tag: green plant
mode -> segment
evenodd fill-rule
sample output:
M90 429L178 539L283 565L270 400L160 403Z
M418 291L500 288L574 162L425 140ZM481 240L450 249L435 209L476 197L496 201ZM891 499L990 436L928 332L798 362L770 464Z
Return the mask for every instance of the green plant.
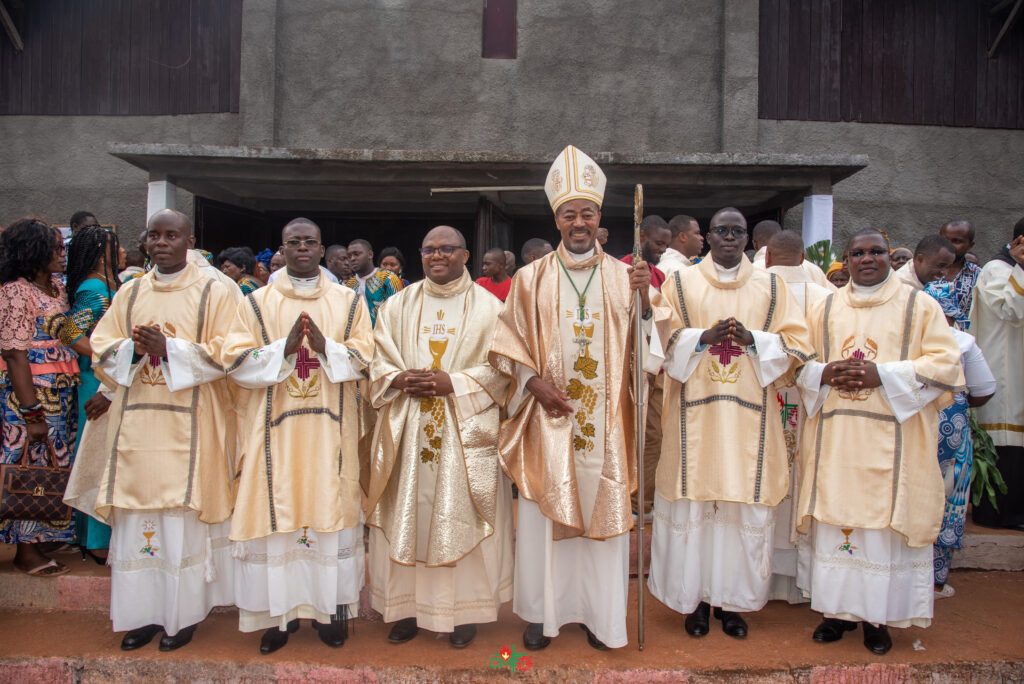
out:
M970 426L973 443L973 456L971 490L971 500L973 506L978 506L984 495L993 508L998 511L998 506L996 502L996 490L1004 495L1008 492L1008 488L997 466L998 456L993 442L989 434L977 423L974 411L970 411Z
M831 265L837 258L832 249L830 240L822 240L806 248L805 252L805 256L807 260L813 263L826 272Z

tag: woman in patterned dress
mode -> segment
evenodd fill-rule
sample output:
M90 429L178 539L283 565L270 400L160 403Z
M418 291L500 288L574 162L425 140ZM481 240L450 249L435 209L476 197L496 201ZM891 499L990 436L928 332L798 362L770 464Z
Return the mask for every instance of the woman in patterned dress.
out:
M70 310L60 333L60 340L79 354L80 382L77 394L77 419L79 428L75 444L76 462L84 463L82 439L87 420L96 420L106 413L111 401L100 391L100 383L91 367L91 348L89 336L96 324L108 308L113 295L120 283L117 275L123 255L116 234L99 226L87 226L75 234L68 248L67 288ZM104 562L110 538L110 527L80 510L75 512L77 538L81 549L99 563ZM89 454L89 458L100 454Z
M0 234L0 346L3 355L0 365L0 409L3 413L0 459L4 463L19 462L26 439L30 444L30 458L35 465L48 464L45 442L48 436L61 467L68 467L72 461L77 422L75 387L78 381L78 367L75 353L56 338L68 308L64 287L59 277L66 264L65 249L59 232L39 219L26 218L15 222ZM54 525L39 521L0 519L0 541L17 545L14 566L30 575L51 577L69 572L66 566L45 556L42 545L49 542L64 543L74 541L74 524Z
M940 412L938 455L941 470L946 487L946 501L941 529L933 548L933 566L936 599L954 595L953 587L947 583L953 551L960 548L964 531L967 503L969 499L973 456L973 449L968 408L980 406L987 402L995 392L996 382L982 353L973 336L963 331L960 326L970 325L959 306L952 283L935 281L927 284L924 290L940 303L960 348L967 391L956 393L953 404Z
M218 261L222 272L236 282L245 296L266 284L256 279L254 273L256 260L250 250L245 248L227 248L218 254Z

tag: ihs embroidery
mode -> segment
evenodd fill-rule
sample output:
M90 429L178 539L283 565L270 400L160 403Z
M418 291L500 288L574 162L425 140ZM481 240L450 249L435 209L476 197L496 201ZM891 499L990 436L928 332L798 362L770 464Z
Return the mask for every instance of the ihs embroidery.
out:
M420 399L420 414L427 414L423 427L425 445L420 452L421 462L429 464L432 469L439 458L442 441L441 435L445 414L445 402L443 397ZM422 326L422 333L428 335L428 349L432 358L430 370L442 370L441 361L447 349L450 339L454 337L456 329L447 325L444 310L437 310L434 323Z
M843 343L841 350L842 357L847 360L866 360L873 361L878 355L878 344L873 340L865 336L855 335L846 339ZM871 394L874 388L863 388L852 391L844 389L837 390L840 397L855 401L865 401ZM859 341L859 337L864 338Z
M320 372L321 364L316 355L311 355L306 346L300 346L297 353L295 369L295 374L288 377L286 384L287 390L290 396L297 399L309 399L319 395L321 387Z
M141 368L139 373L141 382L150 386L166 385L166 381L162 373L161 366L161 359L158 357L149 356L147 361ZM176 337L176 327L169 323L164 322L161 329L165 337L172 338ZM151 321L146 326L151 326L155 323Z
M741 376L741 369L739 364L734 362L733 359L741 356L745 353L742 348L734 344L730 338L726 339L708 348L711 357L708 369L710 379L715 382L722 383L736 383Z

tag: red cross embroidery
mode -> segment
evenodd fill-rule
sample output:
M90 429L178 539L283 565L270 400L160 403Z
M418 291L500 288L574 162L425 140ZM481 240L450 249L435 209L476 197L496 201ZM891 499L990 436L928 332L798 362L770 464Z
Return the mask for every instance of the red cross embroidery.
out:
M724 366L730 364L733 357L741 356L744 352L740 347L733 345L731 339L727 338L725 340L710 347L709 352L713 355L717 356L720 363Z
M148 364L153 367L160 367L161 358L156 356L151 355L150 354Z
M851 354L851 358L859 360L863 360L865 357L864 351L857 349Z
M309 378L311 370L318 369L321 365L318 359L314 356L311 357L306 347L299 347L296 363L296 369L299 379L304 380Z

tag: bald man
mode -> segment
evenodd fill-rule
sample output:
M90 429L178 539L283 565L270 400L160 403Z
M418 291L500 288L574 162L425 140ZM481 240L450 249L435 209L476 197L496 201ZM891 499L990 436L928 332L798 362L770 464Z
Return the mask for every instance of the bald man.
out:
M374 336L377 350L371 369L370 400L380 412L373 441L369 495L371 605L394 624L387 640L396 645L414 638L420 628L447 634L452 648L467 647L476 635L476 624L496 621L500 604L512 599L512 507L510 482L501 470L497 445L499 406L494 402L507 392L508 380L486 362L489 342L503 304L474 283L465 267L469 254L463 234L448 226L438 226L425 235L420 251L425 278L392 297L380 311ZM494 249L487 254L503 264L502 250Z
M205 275L188 257L193 242L191 221L178 211L162 210L153 215L147 227L146 250L155 268L120 287L92 335L93 363L118 386L110 410L110 455L97 497L96 512L111 522L111 617L115 631L129 630L122 640L122 650L137 649L161 634L160 650L172 650L189 643L198 624L214 606L234 603L231 552L227 537L232 506L231 479L234 472L234 416L219 354L235 307L237 289Z

